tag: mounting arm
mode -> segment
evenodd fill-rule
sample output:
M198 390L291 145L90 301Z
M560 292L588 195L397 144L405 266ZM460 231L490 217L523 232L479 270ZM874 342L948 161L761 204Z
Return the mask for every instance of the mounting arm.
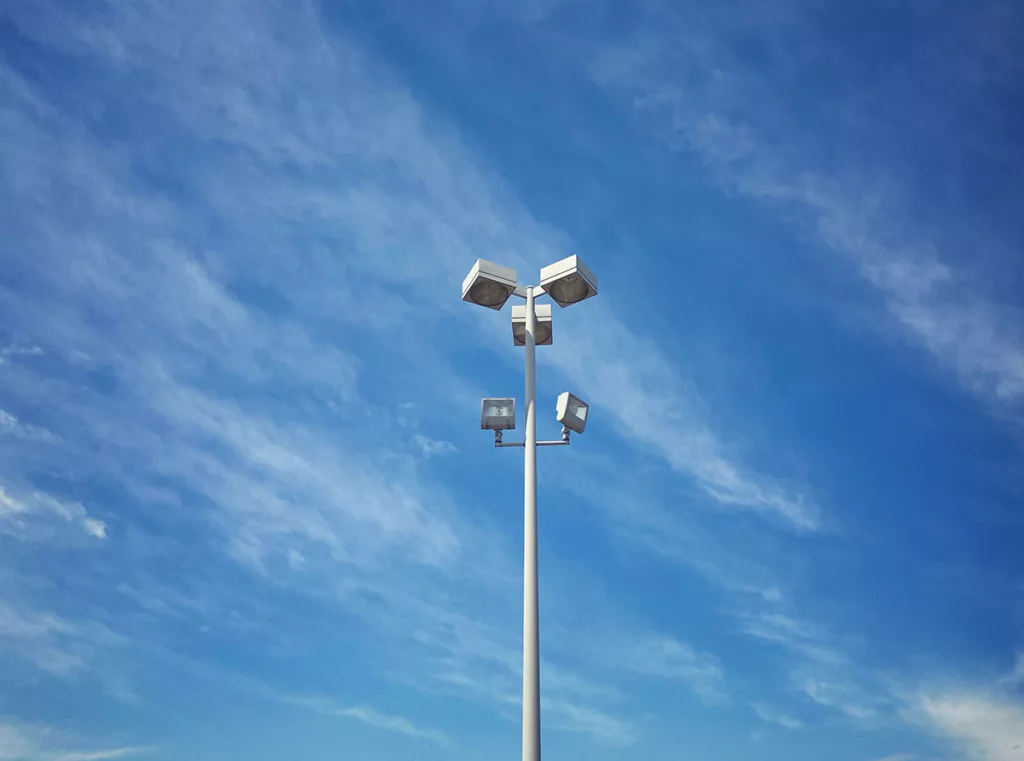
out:
M570 437L571 431L567 426L563 426L561 440L553 441L537 441L536 446L561 446L570 444ZM499 430L494 430L495 448L520 447L525 447L525 441L511 442L503 442L503 431Z

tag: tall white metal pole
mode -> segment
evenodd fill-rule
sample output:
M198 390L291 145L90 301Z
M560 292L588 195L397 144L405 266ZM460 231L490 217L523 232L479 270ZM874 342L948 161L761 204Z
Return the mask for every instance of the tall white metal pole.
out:
M536 373L535 363L536 355L535 331L536 317L533 286L526 288L525 363L525 403L526 411L524 493L524 607L523 640L522 747L522 761L541 761L540 724L540 682L539 637L537 505L537 478L536 463L537 447L535 397Z

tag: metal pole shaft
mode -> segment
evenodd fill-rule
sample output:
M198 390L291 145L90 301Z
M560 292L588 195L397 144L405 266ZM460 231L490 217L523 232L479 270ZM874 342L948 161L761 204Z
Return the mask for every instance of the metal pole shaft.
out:
M526 289L525 362L525 400L526 414L524 486L524 609L523 632L522 761L541 761L540 723L539 605L538 600L537 476L536 465L537 448L535 394L536 379L535 306L533 286Z

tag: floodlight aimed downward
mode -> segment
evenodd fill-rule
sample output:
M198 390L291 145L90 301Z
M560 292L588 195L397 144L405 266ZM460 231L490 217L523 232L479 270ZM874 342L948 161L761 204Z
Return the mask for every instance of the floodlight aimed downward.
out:
M585 402L567 391L558 396L556 407L556 415L557 421L570 430L579 434L583 433L587 423L589 407Z
M515 429L515 398L484 398L482 402L481 415L481 429L497 431L511 430Z
M574 255L540 269L540 285L560 307L566 307L596 295L598 291L596 275L585 265L580 257Z
M496 310L500 310L516 289L516 272L509 268L479 258L465 279L462 286L463 300Z
M535 324L534 333L536 345L552 345L552 310L550 304L536 304L535 309ZM523 305L513 305L512 310L512 327L514 343L517 346L525 346L526 340L526 325L527 307Z

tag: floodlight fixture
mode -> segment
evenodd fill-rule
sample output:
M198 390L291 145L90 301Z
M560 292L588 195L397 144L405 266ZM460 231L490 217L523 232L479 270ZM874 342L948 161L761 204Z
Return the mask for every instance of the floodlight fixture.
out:
M540 285L560 307L566 307L596 295L598 291L596 276L584 263L579 256L574 255L540 269Z
M581 434L584 432L587 423L589 407L585 402L569 392L565 392L558 396L556 407L556 420L575 433Z
M472 303L493 309L500 310L515 291L517 286L515 270L486 260L478 259L465 279L462 286L463 300Z
M481 412L481 429L497 431L511 430L515 429L515 398L483 398Z
M552 309L550 304L535 304L535 345L552 345ZM513 305L512 310L512 329L515 346L526 346L526 327L527 307L523 305Z

